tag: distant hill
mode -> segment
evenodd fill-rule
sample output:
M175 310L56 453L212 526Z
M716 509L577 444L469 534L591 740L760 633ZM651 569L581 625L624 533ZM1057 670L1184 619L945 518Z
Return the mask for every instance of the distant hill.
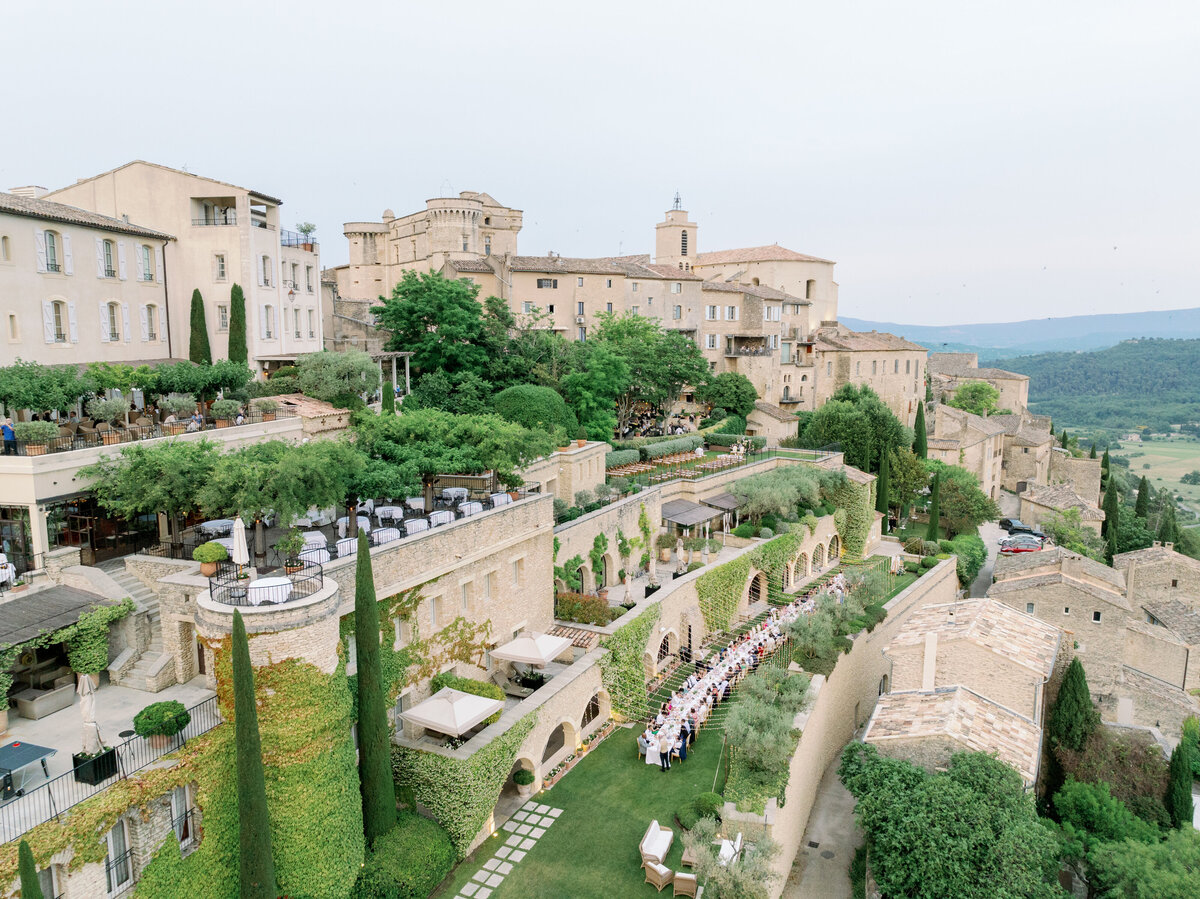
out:
M1049 318L1006 323L987 323L945 326L913 325L842 318L842 323L855 330L876 330L894 333L924 345L931 351L978 352L981 362L1037 353L1091 350L1114 346L1123 339L1137 337L1200 338L1200 308Z
M1143 425L1156 432L1165 432L1169 425L1200 421L1200 340L1135 339L1102 350L1087 352L1049 353L1005 359L1003 368L1030 375L1030 404L1032 411L1053 416L1055 423L1129 430Z

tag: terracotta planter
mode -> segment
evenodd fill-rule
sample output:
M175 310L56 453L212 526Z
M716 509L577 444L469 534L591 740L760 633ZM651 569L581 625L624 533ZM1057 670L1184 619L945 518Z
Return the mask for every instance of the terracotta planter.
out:
M15 585L10 588L10 592L14 593L21 592L25 591L29 585L23 584Z
M187 424L183 422L174 422L172 423L165 424L161 427L167 435L172 436L184 433Z
M508 494L511 500L516 501L520 498L518 491L510 491Z
M664 563L670 561L671 554L671 550L667 549L659 549L659 560Z
M215 575L217 571L218 565L216 562L202 562L200 565L200 572L203 577L211 577Z
M285 564L284 568L285 574L293 574L301 571L303 566L299 565L291 565Z
M586 445L587 441L585 440L578 440L577 438L576 443L577 447L582 447Z
M272 421L276 420L276 412L262 412L262 421Z
M46 454L47 449L47 445L43 444L27 444L25 448L26 450L26 455L41 455Z
M558 447L557 450L559 452L565 452L569 450L570 448L569 444L567 445Z
M232 422L229 419L215 419L215 428L228 428Z

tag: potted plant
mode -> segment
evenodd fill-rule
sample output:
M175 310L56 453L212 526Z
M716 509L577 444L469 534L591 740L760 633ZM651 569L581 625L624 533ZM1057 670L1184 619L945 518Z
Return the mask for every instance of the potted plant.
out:
M555 445L559 452L566 452L570 447L570 440L568 435L566 429L560 426L555 428L553 433Z
M587 434L584 427L580 426L576 434L576 442L578 447L583 447L587 442Z
M124 418L128 406L125 400L121 398L109 398L97 397L89 402L86 407L89 415L99 422L111 423L116 420ZM105 444L109 445L122 442L123 436L120 431L110 431L102 431L102 439Z
M253 405L259 412L263 421L272 421L276 419L276 415L278 408L278 403L274 400L269 398L265 398L254 401Z
M164 424L162 429L168 434L173 435L181 433L186 429L188 420L196 409L196 400L192 394L182 393L171 393L165 396L160 396L158 404L160 408L175 417L176 421Z
M197 547L193 552L193 559L201 563L200 571L202 576L210 577L216 574L217 568L217 563L228 559L228 554L224 546L213 541L209 541Z
M237 414L242 405L237 400L229 399L220 399L215 401L211 404L210 412L215 421L217 428L223 428L228 427Z
M669 561L671 556L671 551L674 549L676 541L675 535L665 532L656 537L655 545L659 552L659 560L664 563Z
M518 789L518 793L521 798L527 798L533 794L533 786L536 779L534 774L531 770L524 768L519 768L513 775L513 780Z
M102 747L98 753L74 753L72 757L74 777L75 781L91 785L97 785L117 774L117 761L115 748Z
M58 427L54 422L46 421L17 422L13 427L17 439L25 443L25 451L27 455L41 455L47 453L47 447L51 440L58 436Z
M300 570L302 566L298 561L299 554L303 551L305 543L302 533L297 528L291 528L276 544L276 548L279 553L283 557L285 572L290 574Z
M138 735L148 739L152 747L159 749L167 748L173 742L173 738L183 730L190 722L191 716L182 703L176 700L155 702L140 711L133 719L134 730Z
M297 223L297 231L301 233L304 237L303 250L311 252L313 249L313 243L311 239L311 235L316 229L316 225L308 222Z

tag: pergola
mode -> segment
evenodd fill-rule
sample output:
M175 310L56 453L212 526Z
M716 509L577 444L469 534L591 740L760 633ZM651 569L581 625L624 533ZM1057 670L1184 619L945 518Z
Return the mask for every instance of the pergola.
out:
M381 381L383 377L383 364L385 360L390 360L391 372L391 382L395 385L397 377L397 359L403 359L405 379L405 397L411 392L410 373L410 357L415 354L410 351L384 351L371 354L371 359L378 364Z

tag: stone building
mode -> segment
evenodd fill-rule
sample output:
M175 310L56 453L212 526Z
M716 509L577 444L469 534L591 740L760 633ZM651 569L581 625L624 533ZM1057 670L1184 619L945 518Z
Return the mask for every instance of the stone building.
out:
M976 476L983 491L992 499L996 499L1001 485L1002 475L1004 424L942 404L937 404L927 419L928 458L965 468Z
M947 402L959 387L972 381L985 381L998 390L997 411L1023 415L1028 411L1029 376L994 368L979 368L978 355L971 353L932 353L928 356L931 387L935 401Z
M1012 414L1007 415L996 414L988 416L988 421L1004 426L1001 472L1001 488L1018 494L1031 484L1048 484L1050 459L1055 440L1049 429L1049 420L1039 416Z
M1086 501L1075 492L1071 487L1063 485L1051 485L1045 486L1031 482L1019 496L1020 504L1019 517L1023 523L1038 526L1055 515L1072 509L1078 511L1083 525L1090 528L1099 534L1102 524L1106 517L1105 513L1094 504Z
M1054 447L1049 458L1048 484L1068 486L1087 503L1099 505L1102 500L1100 487L1102 474L1101 467L1101 460L1089 458L1084 456L1076 457L1059 447Z

